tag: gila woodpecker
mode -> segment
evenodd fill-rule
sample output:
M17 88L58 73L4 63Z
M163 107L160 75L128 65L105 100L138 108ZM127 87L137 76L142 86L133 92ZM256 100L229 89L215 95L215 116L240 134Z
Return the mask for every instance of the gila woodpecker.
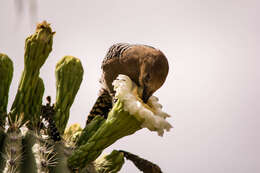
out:
M100 80L102 87L99 98L97 100L90 113L87 124L92 120L95 115L102 115L106 118L109 111L112 107L112 102L108 103L110 99L111 102L115 93L113 89L112 83L120 73L129 76L138 86L142 88L142 92L140 96L145 103L146 103L151 95L158 89L163 85L167 76L169 68L168 62L166 57L161 51L150 46L144 45L131 44L123 43L119 43L111 46L108 51L102 63L102 76Z

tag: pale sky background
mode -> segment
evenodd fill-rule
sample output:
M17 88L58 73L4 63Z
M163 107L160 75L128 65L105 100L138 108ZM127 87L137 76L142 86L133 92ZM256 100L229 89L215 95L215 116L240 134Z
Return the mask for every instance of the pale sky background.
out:
M147 44L161 49L168 58L170 67L169 75L164 85L155 95L159 97L165 111L173 116L168 121L175 127L172 131L165 133L164 137L160 137L155 133L144 129L131 136L123 138L110 147L106 152L116 149L123 149L139 155L159 165L165 173L260 173L260 138L259 129L260 119L259 115L260 111L259 99L260 95L259 51L260 47L259 21L260 1L246 0L149 0L102 0L73 0L36 0L36 11L30 15L30 0L21 0L24 8L19 10L14 2L19 0L0 0L0 52L8 54L14 62L15 71L10 91L9 108L14 98L23 67L24 39L34 32L36 22L47 20L55 31L53 50L42 69L40 75L45 81L45 96L50 95L55 99L55 80L54 73L56 62L65 55L72 55L81 59L85 70L84 79L71 110L69 124L76 123L85 124L86 117L96 98L99 87L98 81L101 74L101 62L108 48L114 43L123 42ZM139 171L127 160L120 173L134 173Z

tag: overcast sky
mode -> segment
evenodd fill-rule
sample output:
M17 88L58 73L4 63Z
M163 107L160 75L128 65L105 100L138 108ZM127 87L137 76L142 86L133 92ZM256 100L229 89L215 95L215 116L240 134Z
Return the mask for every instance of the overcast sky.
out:
M40 0L0 0L0 52L8 54L13 61L15 70L10 92L9 108L14 98L23 67L24 39L35 31L35 23L45 20L51 23L52 28L56 31L54 38L53 50L42 69L40 76L44 79L45 87L45 96L50 95L55 99L55 78L54 73L56 62L65 55L72 55L81 59L85 71L84 78L77 96L71 110L69 124L76 123L85 124L86 117L96 99L99 87L98 81L101 74L101 62L107 50L113 43L124 42L146 44L156 47L162 50L168 58L170 69L168 77L164 85L155 94L163 105L163 109L173 116L168 121L175 127L172 131L165 133L164 137L159 137L156 133L143 129L131 136L123 138L111 146L106 152L116 149L123 149L139 155L159 165L165 173L260 173L260 167L260 127L260 106L259 102L260 92L259 54L260 46L259 22L260 0L184 0L180 1L174 0L111 0L107 1L73 0ZM120 172L125 173L134 173L139 171L128 160ZM17 2L22 2L20 7Z

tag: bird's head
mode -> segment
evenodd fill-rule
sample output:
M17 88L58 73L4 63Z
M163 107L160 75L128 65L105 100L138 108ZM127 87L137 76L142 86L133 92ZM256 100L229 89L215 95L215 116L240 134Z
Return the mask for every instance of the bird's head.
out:
M151 95L162 86L165 81L168 74L169 68L168 62L165 56L162 52L157 50L157 52L152 54L149 58L144 59L143 63L141 67L141 74L139 77L139 82L143 88L142 99L146 104L148 100Z

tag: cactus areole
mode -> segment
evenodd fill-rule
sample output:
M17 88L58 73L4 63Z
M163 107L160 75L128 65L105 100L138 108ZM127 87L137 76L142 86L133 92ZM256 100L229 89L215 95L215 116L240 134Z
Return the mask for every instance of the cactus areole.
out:
M0 167L0 173L70 173L74 172L91 173L114 173L119 172L124 163L124 153L120 151L115 150L109 154L99 157L104 149L108 147L124 136L130 135L143 128L147 128L151 131L156 131L160 137L172 127L166 119L169 115L163 112L157 98L152 95L145 104L137 93L141 89L127 76L123 75L119 75L113 83L116 101L109 113L107 119L98 115L82 129L77 123L66 129L67 123L70 116L70 109L82 82L84 71L80 59L72 56L65 56L57 63L55 71L56 81L56 101L51 104L51 98L47 97L47 104L43 106L44 82L40 76L40 69L44 64L52 49L54 33L48 23L45 21L37 25L36 32L30 36L26 38L25 44L24 63L24 69L21 75L20 81L14 101L9 112L7 109L9 88L12 80L13 72L13 61L6 55L0 52L0 148L1 152Z

